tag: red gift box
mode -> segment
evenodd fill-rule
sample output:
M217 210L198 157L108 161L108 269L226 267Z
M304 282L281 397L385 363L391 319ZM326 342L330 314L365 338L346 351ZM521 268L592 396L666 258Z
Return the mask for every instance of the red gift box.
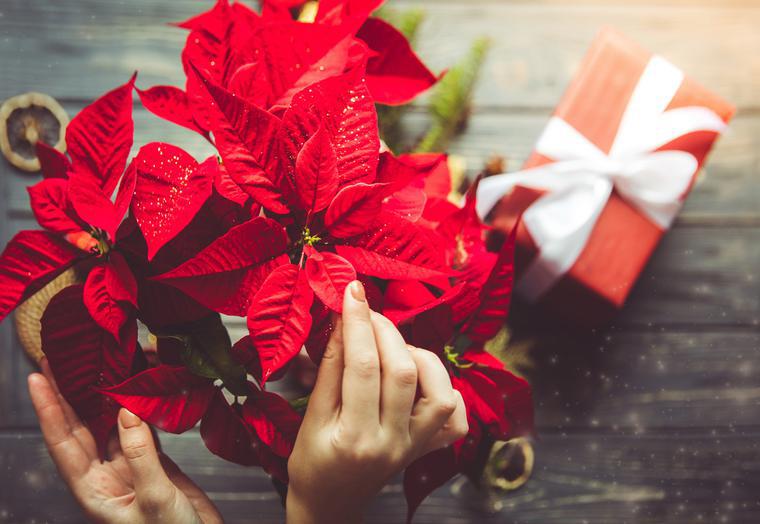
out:
M517 230L517 292L572 325L594 327L609 321L624 303L641 271L688 193L713 144L736 110L733 106L684 75L665 60L650 53L611 29L605 29L599 34L522 172L483 179L479 193L482 214L486 214L497 198L509 191L493 207L490 216L496 229L510 232L519 216L524 216Z

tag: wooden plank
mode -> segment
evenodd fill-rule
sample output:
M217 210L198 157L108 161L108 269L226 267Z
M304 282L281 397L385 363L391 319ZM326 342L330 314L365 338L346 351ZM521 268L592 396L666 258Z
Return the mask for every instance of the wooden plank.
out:
M760 390L757 386L756 374L760 368L760 333L755 328L704 332L681 330L618 332L614 329L588 336L522 334L523 343L533 343L529 354L536 366L528 375L533 385L537 423L541 428L568 431L581 428L594 428L599 431L625 432L642 434L664 428L738 427L755 425L760 418Z
M9 423L8 414L12 405L12 399L9 394L15 387L14 372L15 368L12 347L13 327L10 321L0 323L0 425ZM8 176L3 176L2 172L7 170L10 166L2 166L0 170L0 244L4 247L12 232L10 231L7 216L9 204L10 181Z
M756 176L760 169L760 118L754 116L738 117L727 135L720 140L686 205L681 217L688 223L697 222L702 225L730 220L736 221L746 218L760 219L760 179ZM530 152L549 116L549 111L528 112L476 111L465 134L457 138L450 149L451 153L464 157L471 175L481 169L485 159L495 154L508 158L509 170L518 169ZM157 118L137 105L134 114L136 132L134 154L140 146L152 141L165 141L186 149L201 160L214 152L213 148L197 134ZM9 210L16 216L30 216L26 187L40 180L38 176L22 173L0 159L0 174L4 179ZM411 144L426 130L429 120L424 112L415 111L407 115L404 122L405 142ZM66 111L73 116L81 109L82 104L65 104Z
M757 269L760 256L760 229L680 228L667 233L633 291L628 304L621 315L618 326L663 327L678 325L685 326L757 326L760 318L760 298Z
M579 433L571 435L545 435L535 444L537 463L533 479L520 491L499 499L504 508L495 513L485 511L483 502L469 484L459 479L436 491L421 507L414 521L419 524L500 522L549 523L583 522L609 524L611 514L620 522L663 523L722 522L753 522L757 509L757 493L760 488L760 463L757 459L759 434L751 432L739 435L720 432L716 434L655 434L638 436ZM0 434L0 514L1 521L19 523L53 521L59 524L81 522L82 518L71 498L63 487L35 431L17 434ZM161 435L164 449L216 502L228 523L249 522L253 514L257 523L281 522L283 514L279 501L260 470L248 469L222 462L204 450L198 434L178 436ZM374 502L366 520L371 523L403 522L405 506L400 486L396 480Z
M686 6L681 1L664 5L588 2L567 3L556 1L539 3L517 2L462 3L405 1L394 4L400 8L423 6L428 15L420 33L420 53L434 69L444 69L465 53L469 42L481 36L489 36L494 43L477 96L478 105L490 107L553 107L599 27L614 25L649 48L665 55L696 78L744 108L757 108L756 86L752 81L760 70L760 56L745 51L760 48L760 7L755 1ZM199 3L189 0L170 2L135 1L127 3L97 2L86 0L52 3L45 0L12 0L3 4L0 22L0 66L4 77L0 90L0 98L31 89L46 90L58 98L88 100L128 78L133 70L140 70L142 87L159 83L183 84L178 57L185 33L164 24L196 13Z

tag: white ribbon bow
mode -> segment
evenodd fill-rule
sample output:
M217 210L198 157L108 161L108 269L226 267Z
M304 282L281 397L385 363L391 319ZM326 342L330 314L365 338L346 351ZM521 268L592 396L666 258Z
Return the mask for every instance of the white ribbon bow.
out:
M529 301L535 301L550 289L574 264L582 252L601 213L614 190L662 229L667 229L675 218L698 167L698 161L692 154L682 151L655 151L660 147L682 136L697 131L723 132L727 126L715 112L703 107L687 107L665 111L683 82L683 73L661 57L654 56L648 64L628 104L609 154L605 153L569 124L556 116L551 119L536 146L535 151L555 161L536 168L489 177L482 180L477 193L477 210L481 218L485 217L501 198L518 185L548 191L525 210L522 220L540 252L517 283L516 290Z

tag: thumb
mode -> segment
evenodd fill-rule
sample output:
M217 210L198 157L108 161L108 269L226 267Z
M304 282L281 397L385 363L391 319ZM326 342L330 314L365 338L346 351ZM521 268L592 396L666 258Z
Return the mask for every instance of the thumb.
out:
M338 316L334 323L335 327L328 342L319 366L316 382L308 403L307 414L319 420L327 420L336 413L340 405L343 369L343 353L342 320Z
M160 513L162 509L170 505L175 494L175 489L165 472L160 462L153 437L149 425L145 423L138 417L122 407L118 415L118 430L122 452L131 472L138 505L145 513L156 514Z

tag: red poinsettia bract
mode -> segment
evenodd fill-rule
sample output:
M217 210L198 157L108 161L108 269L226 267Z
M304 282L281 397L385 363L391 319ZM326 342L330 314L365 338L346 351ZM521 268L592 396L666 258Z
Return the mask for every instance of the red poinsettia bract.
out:
M241 3L218 0L213 9L177 25L190 31L182 56L183 65L188 76L185 89L168 86L158 86L139 92L143 105L159 116L209 137L210 125L203 89L192 72L193 67L199 68L211 79L237 96L264 109L280 111L288 106L293 95L311 84L358 68L366 72L367 84L374 100L379 103L393 105L407 103L436 83L437 78L418 58L403 35L384 20L368 17L382 4L382 0L343 1L322 1L314 23L302 23L292 19L288 9L303 2L285 1L265 2L263 15L259 15Z
M485 248L486 229L475 214L474 185L462 207L449 201L451 186L445 155L395 155L381 150L375 104L405 104L437 81L397 30L371 15L381 0L321 0L314 24L294 21L290 10L300 2L267 0L261 15L239 3L218 0L212 9L178 25L190 31L181 59L188 80L184 88L160 86L137 92L143 104L155 114L200 133L213 143L219 155L200 161L173 144L143 144L130 162L134 78L86 107L72 120L66 134L68 156L39 143L43 180L29 189L32 208L42 230L19 232L0 257L0 319L67 268L74 267L82 282L57 293L42 317L42 345L62 393L93 432L102 454L120 405L167 432L180 433L198 425L207 449L225 459L263 468L281 482L287 482L287 464L302 417L287 400L265 388L280 377L303 347L317 364L330 335L332 312L340 313L344 288L356 278L364 283L370 306L395 322L410 343L436 353L448 367L454 387L463 395L471 428L467 438L420 459L409 467L403 480L411 517L425 496L457 473L474 474L481 455L493 442L532 432L532 404L529 386L484 349L506 322L513 279L513 238L497 254ZM249 333L233 345L220 314L244 317ZM148 356L137 343L138 320L157 338L156 352Z

